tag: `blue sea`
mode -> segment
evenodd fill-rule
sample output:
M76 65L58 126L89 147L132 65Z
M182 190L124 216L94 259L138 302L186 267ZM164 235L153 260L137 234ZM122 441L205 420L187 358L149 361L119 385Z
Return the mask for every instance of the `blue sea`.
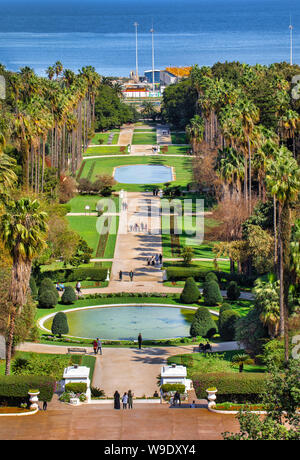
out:
M289 26L291 17L294 28L293 33L294 63L300 64L300 0L99 0L52 0L0 0L0 62L10 70L16 70L24 66L30 66L40 75L44 75L47 67L60 59L65 67L76 71L83 66L93 65L100 74L108 76L128 76L130 71L135 69L135 33L134 22L138 22L139 74L152 67L151 28L154 27L155 67L161 69L167 66L210 65L219 62L236 60L251 64L270 64L274 62L289 61L290 49L290 36Z

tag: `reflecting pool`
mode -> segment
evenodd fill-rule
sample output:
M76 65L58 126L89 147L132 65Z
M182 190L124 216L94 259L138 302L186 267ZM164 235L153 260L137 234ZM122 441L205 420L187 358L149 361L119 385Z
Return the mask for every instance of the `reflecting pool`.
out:
M153 339L172 338L189 336L190 324L190 315L184 314L189 310L182 310L179 308L156 306L120 306L112 307L85 309L77 309L76 311L66 312L69 328L69 335L78 337L91 338L99 337L109 340L132 340L137 339L138 334L141 332L143 339ZM51 330L52 319L45 322L45 327Z
M172 172L172 168L168 166L158 165L129 165L127 166L122 166L115 168L114 178L117 182L127 184L158 184L172 181L173 177Z

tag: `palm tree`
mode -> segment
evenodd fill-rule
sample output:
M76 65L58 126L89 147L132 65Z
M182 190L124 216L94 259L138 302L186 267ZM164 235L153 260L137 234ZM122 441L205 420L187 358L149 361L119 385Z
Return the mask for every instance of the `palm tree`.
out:
M187 137L191 143L192 144L193 152L196 153L198 152L198 145L202 142L204 134L204 123L203 119L199 115L195 115L190 121L189 125L186 126L186 131Z
M250 358L250 356L246 354L237 354L232 357L232 361L231 361L233 366L237 365L239 368L239 372L242 373L244 369L244 365L247 364L254 364L254 360Z
M255 302L258 306L261 312L260 315L260 319L264 325L268 327L268 333L271 338L275 338L278 334L280 319L279 296L280 298L280 282L276 279L274 274L269 275L267 283L257 278L253 292L255 296Z
M27 300L27 297L32 264L33 259L39 255L45 246L45 241L47 228L46 219L47 214L41 210L39 202L28 198L23 198L8 204L0 221L0 235L3 241L5 247L8 251L12 259L11 283L9 287L8 300L11 307L8 329L6 352L6 364L5 375L10 374L10 367L16 317L20 314Z
M290 221L290 207L292 202L297 198L300 191L300 171L297 162L293 157L291 152L285 147L281 147L278 151L277 156L267 162L267 171L266 178L267 186L272 196L275 196L278 204L278 244L280 289L280 335L285 338L285 358L287 362L289 357L288 350L288 295L290 280L289 281L290 259L290 238L291 234Z

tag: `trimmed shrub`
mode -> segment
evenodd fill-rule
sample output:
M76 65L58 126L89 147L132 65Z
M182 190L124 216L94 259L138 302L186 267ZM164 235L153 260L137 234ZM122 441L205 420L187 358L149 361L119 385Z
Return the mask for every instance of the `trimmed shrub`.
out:
M74 303L77 299L75 292L72 286L67 286L65 289L61 298L61 303L66 305L70 305Z
M38 304L39 308L52 308L57 304L58 300L57 293L52 289L45 289L40 292L38 298Z
M190 334L192 337L201 336L205 338L211 338L216 332L216 325L208 309L204 307L200 307L196 312L193 318L192 323L190 329Z
M65 386L65 391L68 392L81 393L85 393L87 390L87 384L83 382L74 382L70 383L67 383Z
M191 267L169 267L166 269L167 279L170 281L185 281L188 277L193 277L195 281L201 281L205 280L205 277L207 273L207 271L205 271Z
M180 301L186 304L191 304L197 302L200 296L200 292L195 281L192 277L191 277L186 280L185 285L180 297Z
M214 281L218 283L218 279L217 275L213 272L209 272L205 277L205 282L207 282Z
M176 392L177 390L180 394L184 394L185 392L185 385L181 384L163 384L161 387L162 391L165 393L172 392Z
M223 302L223 298L220 292L219 284L215 281L204 282L203 292L204 300L205 305L212 306L216 305Z
M219 312L218 325L218 329L220 329L222 315L223 313L224 312L228 310L232 310L232 306L230 304L226 303L225 303L220 307Z
M237 284L236 281L230 281L230 282L227 289L227 297L228 299L233 301L238 299L240 296L240 289Z
M25 376L20 376L11 375L7 376L0 376L0 399L4 400L11 401L27 398L28 396L28 391L33 388L40 390L39 400L44 401L50 402L53 396L56 386L56 382L54 378L46 376L35 376L31 375Z
M58 335L60 338L62 334L67 334L69 331L69 329L66 314L63 312L59 312L54 316L51 329L53 335Z
M222 312L222 314L219 319L219 333L223 341L224 340L234 340L235 336L235 328L237 320L241 318L238 312L231 310L227 310Z
M206 388L217 387L217 402L224 402L226 401L234 403L255 403L260 401L260 396L266 389L267 383L270 378L269 374L259 373L230 373L205 373L193 376L193 385L198 399L207 398Z
M36 300L38 295L38 291L36 283L34 278L31 275L30 279L29 284L31 295L31 297L35 300Z

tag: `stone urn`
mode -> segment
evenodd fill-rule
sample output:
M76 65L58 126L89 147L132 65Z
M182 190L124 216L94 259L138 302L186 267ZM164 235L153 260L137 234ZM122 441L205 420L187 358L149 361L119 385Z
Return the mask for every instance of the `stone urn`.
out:
M37 410L39 406L38 405L38 396L40 393L40 391L36 390L30 390L28 391L29 399L31 404L30 405L30 409L33 410Z
M208 388L207 390L206 388L208 403L208 407L210 408L216 405L216 397L217 389L215 388Z

